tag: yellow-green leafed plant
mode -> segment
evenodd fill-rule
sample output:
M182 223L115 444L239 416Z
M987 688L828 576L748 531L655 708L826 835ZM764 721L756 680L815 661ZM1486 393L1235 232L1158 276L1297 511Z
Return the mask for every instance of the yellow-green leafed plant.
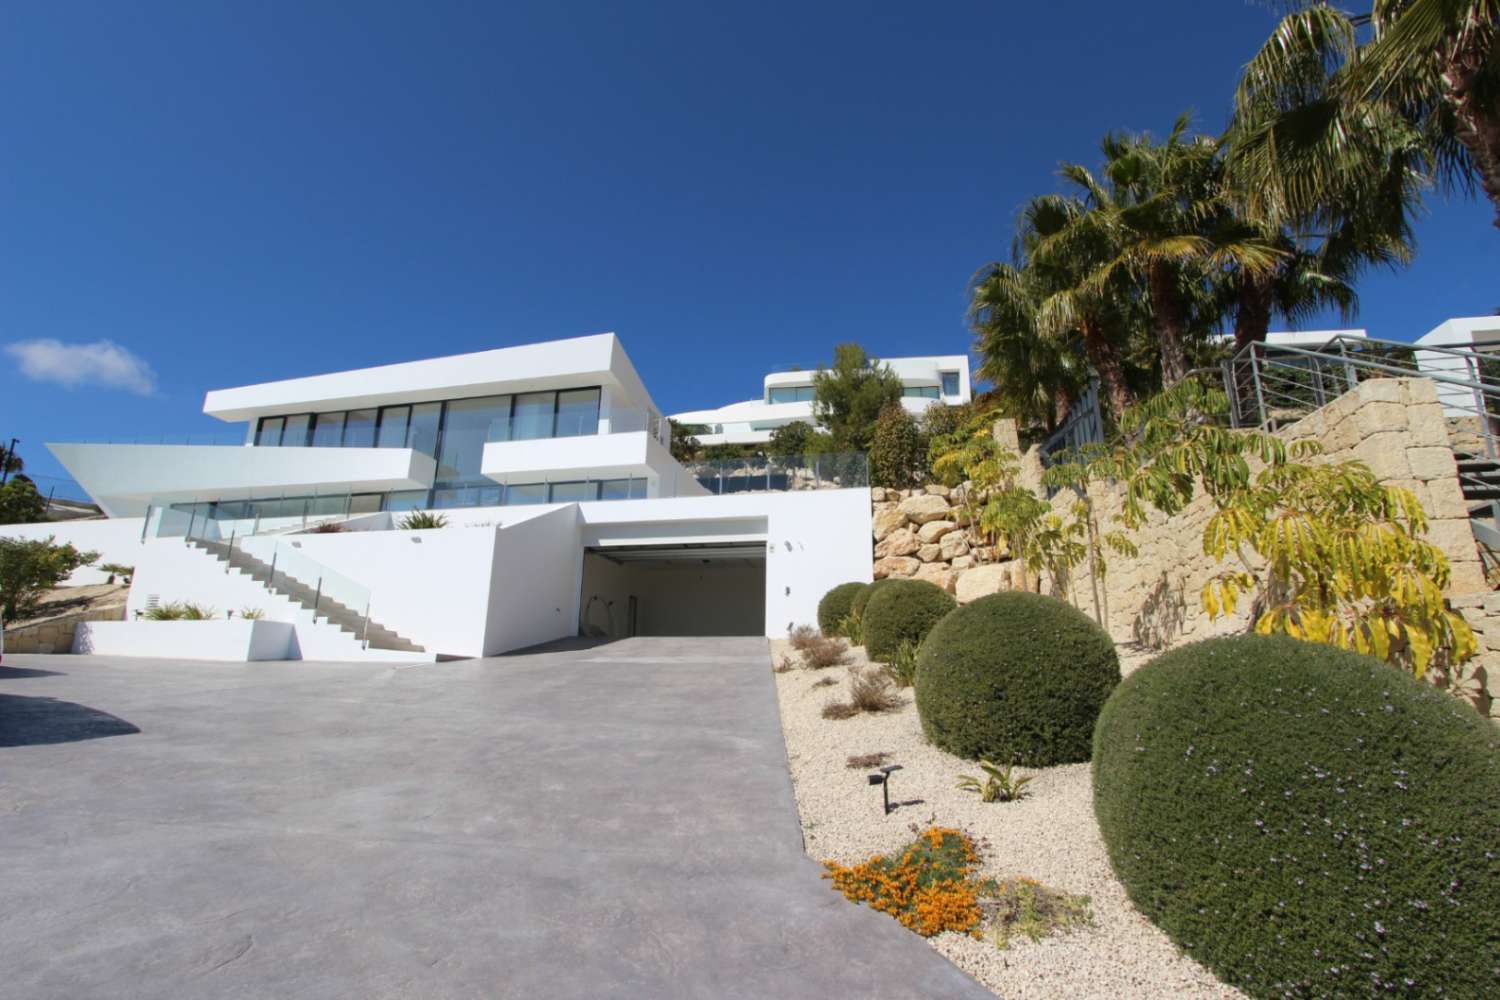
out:
M1201 595L1210 617L1234 613L1242 600L1260 585L1252 606L1257 633L1280 633L1373 655L1471 698L1483 692L1461 666L1478 652L1475 637L1462 616L1447 607L1443 595L1451 570L1443 552L1424 539L1428 518L1410 490L1382 485L1363 463L1309 464L1289 462L1264 468L1249 486L1226 496L1204 529L1203 551L1221 561L1253 551L1264 565L1259 574L1243 569L1227 571L1208 581Z
M960 775L956 787L961 790L978 792L985 803L1017 801L1026 796L1025 787L1032 780L1031 776L1014 775L1012 766L1001 767L987 760L980 760L980 766L987 776L984 780L968 775Z

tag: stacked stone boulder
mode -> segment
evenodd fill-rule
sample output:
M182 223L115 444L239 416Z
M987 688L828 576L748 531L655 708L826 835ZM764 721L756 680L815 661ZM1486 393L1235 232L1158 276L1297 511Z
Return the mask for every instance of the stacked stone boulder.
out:
M912 489L872 488L874 557L874 575L877 580L889 577L917 579L930 582L965 601L1009 587L1013 574L1010 562L995 563L997 554L993 547L982 545L971 530L969 514L964 506L962 490L935 484Z

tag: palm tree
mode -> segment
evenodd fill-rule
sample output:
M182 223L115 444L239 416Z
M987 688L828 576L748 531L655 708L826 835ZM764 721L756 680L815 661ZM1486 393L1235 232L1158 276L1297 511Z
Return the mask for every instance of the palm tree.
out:
M1495 44L1500 31L1500 0L1375 0L1370 14L1355 17L1325 2L1308 3L1288 13L1246 68L1236 98L1236 173L1253 213L1276 220L1310 216L1351 203L1350 190L1435 181L1448 190L1471 191L1476 180L1494 205L1500 227L1500 57ZM1364 28L1373 36L1366 45L1358 41Z
M1344 97L1343 74L1357 55L1355 20L1321 2L1289 13L1246 67L1235 96L1235 115L1222 143L1226 151L1224 184L1236 221L1280 252L1274 269L1235 274L1229 293L1236 347L1264 340L1275 313L1293 322L1331 305L1348 318L1358 305L1352 282L1367 265L1402 266L1412 258L1414 242L1411 219L1433 169L1432 145L1417 126L1390 104L1374 101L1352 103Z
M1436 145L1440 169L1463 184L1474 174L1497 214L1493 223L1500 228L1500 43L1500 0L1376 0L1371 16L1376 35L1348 75L1344 95L1351 102L1383 101L1394 104L1417 122ZM1455 140L1466 154L1460 158L1451 147Z
M1189 117L1180 115L1167 139L1158 145L1150 137L1112 133L1103 140L1104 164L1100 180L1082 165L1064 164L1061 175L1080 189L1086 210L1072 226L1043 243L1040 253L1076 255L1089 245L1108 248L1089 280L1099 288L1121 276L1141 289L1149 308L1151 333L1159 350L1163 384L1170 387L1188 373L1188 341L1207 335L1208 327L1194 322L1192 303L1198 289L1222 272L1234 271L1246 276L1266 275L1275 269L1283 252L1254 228L1239 224L1222 197L1222 169L1216 141L1205 137L1186 139Z
M1024 423L1043 426L1051 433L1066 419L1070 407L1087 383L1087 374L1074 345L1042 333L1037 319L1046 293L1038 273L1023 260L1015 264L995 262L980 271L971 282L969 317L981 363L976 374L993 384L992 394L1008 414Z
M1113 248L1105 233L1081 224L1089 209L1080 199L1053 194L1033 198L1023 209L1014 256L1025 261L1042 296L1036 310L1036 327L1042 335L1063 342L1076 341L1099 378L1103 400L1112 417L1117 421L1136 397L1129 383L1125 350L1126 330L1121 319L1129 313L1131 290L1121 274L1098 279L1096 273ZM1043 253L1043 245L1058 247L1066 240L1067 252Z

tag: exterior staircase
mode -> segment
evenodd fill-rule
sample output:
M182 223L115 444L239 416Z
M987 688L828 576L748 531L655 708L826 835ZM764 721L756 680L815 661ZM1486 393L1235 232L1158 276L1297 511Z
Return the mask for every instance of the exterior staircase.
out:
M1493 550L1500 551L1500 530L1496 530L1497 516L1500 512L1500 460L1455 449L1454 455L1457 462L1459 484L1463 497L1469 505L1469 514L1476 539Z
M203 551L228 567L228 571L238 573L264 586L267 590L292 602L313 614L314 620L332 625L360 640L369 648L422 655L424 648L386 627L366 618L360 609L352 609L319 592L316 588L289 576L283 571L274 571L271 565L225 542L193 537L188 544Z

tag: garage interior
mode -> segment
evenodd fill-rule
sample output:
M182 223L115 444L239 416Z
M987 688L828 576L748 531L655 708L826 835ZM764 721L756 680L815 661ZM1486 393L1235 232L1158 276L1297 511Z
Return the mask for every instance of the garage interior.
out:
M764 542L721 544L686 544L595 547L585 548L580 599L580 633L585 636L620 638L635 636L760 636L765 634L766 551Z

